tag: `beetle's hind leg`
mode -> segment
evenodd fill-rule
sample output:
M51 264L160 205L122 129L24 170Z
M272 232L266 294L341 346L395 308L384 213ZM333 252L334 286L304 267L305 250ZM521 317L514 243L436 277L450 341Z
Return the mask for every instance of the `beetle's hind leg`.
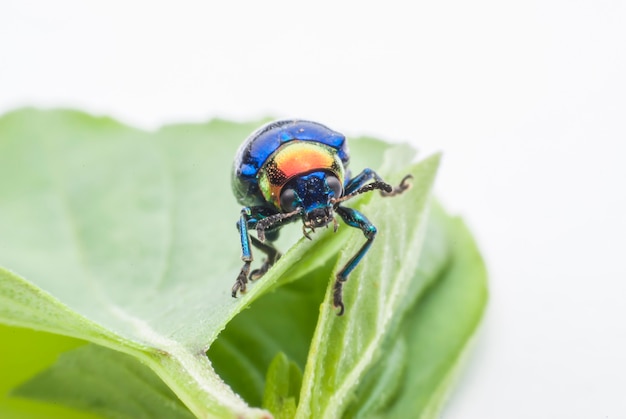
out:
M252 229L256 229L258 238L250 237L250 240L255 247L267 255L267 257L260 268L255 270L250 274L249 279L253 281L258 279L265 274L274 263L279 259L281 255L271 242L275 241L279 235L279 230L285 222L289 222L294 216L300 214L301 209L299 208L289 213L276 213L264 216L259 219L249 221L248 228Z
M267 242L262 242L256 238L251 236L250 238L253 245L267 255L261 267L252 271L249 276L250 281L255 281L261 277L268 271L270 267L274 265L281 256L281 254L270 242L276 238L270 236L270 233L277 236L278 231L267 232Z

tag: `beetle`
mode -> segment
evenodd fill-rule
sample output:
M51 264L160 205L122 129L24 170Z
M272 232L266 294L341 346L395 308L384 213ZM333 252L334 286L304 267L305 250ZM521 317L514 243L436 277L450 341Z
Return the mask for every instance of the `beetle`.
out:
M376 190L387 197L402 193L410 187L411 175L406 175L397 187L393 187L387 183L374 171L367 168L354 177L350 177L348 145L345 136L321 124L305 120L278 120L264 125L248 137L239 148L234 161L232 173L233 192L238 202L243 205L237 225L241 243L243 266L232 288L232 295L235 299L238 292L245 293L248 281L259 279L282 256L272 243L277 239L280 228L286 224L301 219L304 236L311 240L310 233L317 228L333 224L334 232L338 229L337 214L347 225L361 229L366 239L365 243L336 275L333 291L333 303L341 316L344 312L343 284L367 252L377 233L376 227L360 212L341 204L357 195ZM250 271L253 259L251 244L267 256L260 268ZM249 235L251 230L256 230L257 237Z

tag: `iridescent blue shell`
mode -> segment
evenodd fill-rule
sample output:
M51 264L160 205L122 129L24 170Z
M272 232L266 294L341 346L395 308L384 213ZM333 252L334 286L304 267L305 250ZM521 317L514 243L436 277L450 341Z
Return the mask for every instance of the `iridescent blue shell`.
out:
M319 123L301 120L281 120L266 124L248 137L238 150L234 161L232 173L232 184L233 192L239 203L246 206L268 205L259 188L258 176L268 158L282 145L291 141L300 141L315 142L327 145L335 149L347 173L347 168L349 161L349 152L345 136Z

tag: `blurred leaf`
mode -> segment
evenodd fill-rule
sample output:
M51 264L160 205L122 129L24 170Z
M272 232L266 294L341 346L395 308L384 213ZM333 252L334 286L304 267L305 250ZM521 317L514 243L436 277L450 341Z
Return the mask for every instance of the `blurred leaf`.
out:
M33 375L44 370L54 363L59 354L85 344L85 342L73 338L25 329L4 326L0 324L0 372L0 418L43 419L53 417L61 417L69 419L85 419L96 418L93 415L56 405L9 397L7 393L12 389L28 379Z
M193 416L173 393L151 370L128 355L95 345L87 345L62 355L53 367L41 373L15 390L14 394L18 396L26 396L55 403L60 403L77 408L95 412L107 417L126 418L192 418Z
M452 253L451 263L436 284L410 312L403 324L402 331L412 349L410 368L405 376L403 391L394 405L382 416L389 417L406 417L407 413L418 411L425 417L434 417L443 405L461 365L465 351L474 335L484 312L487 301L487 276L485 266L474 241L462 220L454 217L447 225Z
M263 403L263 407L273 413L276 419L287 419L291 418L295 415L299 392L301 387L302 373L300 369L295 363L290 361L281 351L270 364L267 375L264 398Z

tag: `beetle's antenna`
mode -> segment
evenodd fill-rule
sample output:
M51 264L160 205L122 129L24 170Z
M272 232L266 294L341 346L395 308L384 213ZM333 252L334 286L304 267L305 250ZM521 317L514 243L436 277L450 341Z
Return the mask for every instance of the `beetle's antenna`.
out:
M257 222L257 226L256 227L258 239L262 242L266 241L265 240L265 230L271 227L276 224L283 222L285 220L302 213L303 208L299 207L294 211L287 213L280 213L272 215L268 217L264 218Z

